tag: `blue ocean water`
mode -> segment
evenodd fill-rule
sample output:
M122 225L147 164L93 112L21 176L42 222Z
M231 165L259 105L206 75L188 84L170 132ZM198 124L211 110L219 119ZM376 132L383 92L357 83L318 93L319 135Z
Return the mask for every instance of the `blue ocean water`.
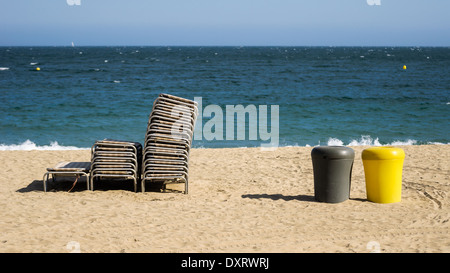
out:
M31 145L48 149L59 147L89 148L97 139L112 138L143 142L148 119L153 102L160 93L167 93L191 99L202 97L202 106L217 105L225 110L227 105L256 105L279 105L279 146L342 144L346 145L363 144L407 144L450 143L450 48L412 47L0 47L0 149L21 148ZM193 147L252 147L261 145L262 140L228 140L194 140ZM204 124L213 117L203 117Z

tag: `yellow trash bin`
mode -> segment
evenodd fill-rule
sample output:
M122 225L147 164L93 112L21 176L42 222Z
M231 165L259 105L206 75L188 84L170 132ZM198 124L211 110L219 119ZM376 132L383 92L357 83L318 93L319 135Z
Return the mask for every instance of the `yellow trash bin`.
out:
M401 201L402 177L403 161L404 163L405 154L402 149L388 146L383 146L379 147L373 147L363 150L362 157L365 175L367 198L370 201L378 203L393 203Z

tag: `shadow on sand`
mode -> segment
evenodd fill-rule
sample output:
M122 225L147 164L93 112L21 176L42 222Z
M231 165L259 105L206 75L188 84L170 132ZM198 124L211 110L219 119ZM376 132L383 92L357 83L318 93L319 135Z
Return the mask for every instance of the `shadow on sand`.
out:
M70 192L81 192L87 190L86 177L80 177L75 186L73 186L74 180L73 178L59 178L54 181L50 179L47 183L47 192L66 192L70 190ZM117 179L115 180L99 180L94 182L94 191L122 190L134 192L134 184L132 180L121 180ZM16 190L16 192L22 193L35 192L44 192L43 184L43 180L34 180L29 184L25 187ZM176 189L167 188L164 192L162 183L153 182L151 183L146 183L146 192L179 193L184 192ZM141 186L139 181L137 191L139 194L141 191Z
M310 195L301 195L287 196L280 194L246 194L241 196L242 198L259 199L264 199L279 200L290 201L295 200L299 201L312 202L320 202L316 200L315 201L315 197ZM368 200L367 199L357 198L349 198L349 200L364 202L368 202Z
M74 179L59 178L55 181L49 180L47 183L47 191L50 192L63 191L78 192L82 191L87 190L86 177L81 177L73 187ZM15 192L23 193L34 192L44 192L43 184L43 180L34 180L29 184L25 187L19 189Z
M265 199L278 200L291 201L293 200L311 202L316 202L314 196L306 195L299 195L287 196L280 194L246 194L241 196L243 197L241 198L260 199Z

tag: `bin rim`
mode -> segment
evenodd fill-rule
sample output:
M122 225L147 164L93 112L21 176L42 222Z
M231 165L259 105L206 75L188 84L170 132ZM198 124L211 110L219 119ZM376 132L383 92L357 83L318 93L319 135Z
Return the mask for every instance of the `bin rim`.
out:
M362 159L365 160L388 160L399 159L403 159L405 158L405 154L403 149L397 147L389 146L378 146L374 147L371 147L363 150L362 153Z
M349 147L343 146L317 146L312 149L311 154L312 157L319 157L326 156L327 159L342 159L353 160L355 156L355 153L353 149Z

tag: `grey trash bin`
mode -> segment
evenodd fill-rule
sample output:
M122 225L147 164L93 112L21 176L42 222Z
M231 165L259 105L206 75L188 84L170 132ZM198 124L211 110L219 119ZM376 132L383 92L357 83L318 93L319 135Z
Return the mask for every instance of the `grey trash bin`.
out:
M340 146L318 146L312 150L311 155L313 164L314 182L314 188L315 198L317 201L329 203L338 203L347 200L350 196L351 174L355 155L354 150L348 147Z

